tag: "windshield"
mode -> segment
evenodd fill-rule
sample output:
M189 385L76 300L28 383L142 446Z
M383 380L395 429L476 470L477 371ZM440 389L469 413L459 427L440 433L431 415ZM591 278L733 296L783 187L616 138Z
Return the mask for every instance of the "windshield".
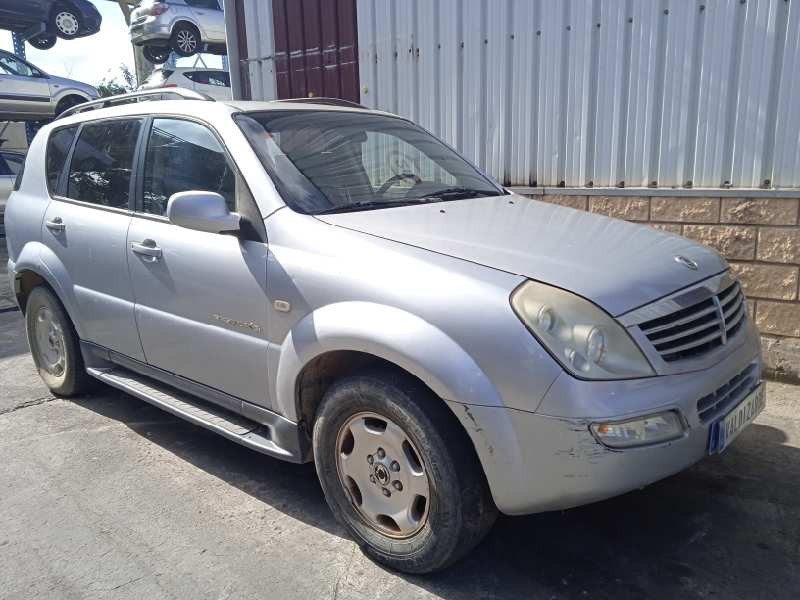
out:
M419 127L401 118L359 112L276 110L263 113L237 115L236 119L288 205L296 211L311 214L377 209L403 205L499 195L505 193L447 146Z

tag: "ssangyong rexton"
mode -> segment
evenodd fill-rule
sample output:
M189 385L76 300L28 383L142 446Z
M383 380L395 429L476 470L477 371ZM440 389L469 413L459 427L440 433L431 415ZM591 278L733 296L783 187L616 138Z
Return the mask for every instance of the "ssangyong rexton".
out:
M445 144L403 117L322 102L225 103L184 99L144 102L78 111L43 128L35 138L6 212L9 270L38 372L55 395L81 394L95 378L269 456L297 462L313 460L332 512L370 556L401 571L427 572L443 568L468 552L489 531L498 510L511 516L567 508L622 494L683 470L707 455L723 451L764 406L759 337L748 315L741 287L717 252L676 235L511 194L485 176Z

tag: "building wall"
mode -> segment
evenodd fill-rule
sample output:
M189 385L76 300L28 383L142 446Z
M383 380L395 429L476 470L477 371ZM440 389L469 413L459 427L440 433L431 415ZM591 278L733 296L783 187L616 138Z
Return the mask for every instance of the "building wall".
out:
M800 381L800 239L800 199L788 197L706 196L688 196L586 195L579 192L565 194L556 189L546 189L544 194L531 196L538 199L644 224L684 236L715 248L728 260L740 279L748 299L748 312L760 329L764 346L765 365L772 376ZM529 194L534 190L518 190Z
M507 185L540 186L576 186L790 188L800 186L800 37L800 1L775 0L357 0L361 103L407 116L451 143L496 179Z

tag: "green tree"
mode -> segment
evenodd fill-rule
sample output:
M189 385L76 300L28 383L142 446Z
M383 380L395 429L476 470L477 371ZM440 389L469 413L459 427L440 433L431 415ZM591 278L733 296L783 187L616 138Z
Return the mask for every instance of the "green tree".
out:
M96 87L101 97L106 97L133 92L137 87L137 80L135 74L131 72L128 66L123 63L119 65L119 74L113 77L109 76L105 77Z

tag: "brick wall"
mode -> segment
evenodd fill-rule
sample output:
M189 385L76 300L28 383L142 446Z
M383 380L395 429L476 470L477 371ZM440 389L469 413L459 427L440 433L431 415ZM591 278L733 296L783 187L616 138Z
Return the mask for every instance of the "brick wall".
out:
M761 331L764 345L765 365L769 375L800 382L800 198L699 197L566 195L546 194L533 197L542 200L645 224L690 238L715 248L728 260L740 279L749 300L748 309Z

